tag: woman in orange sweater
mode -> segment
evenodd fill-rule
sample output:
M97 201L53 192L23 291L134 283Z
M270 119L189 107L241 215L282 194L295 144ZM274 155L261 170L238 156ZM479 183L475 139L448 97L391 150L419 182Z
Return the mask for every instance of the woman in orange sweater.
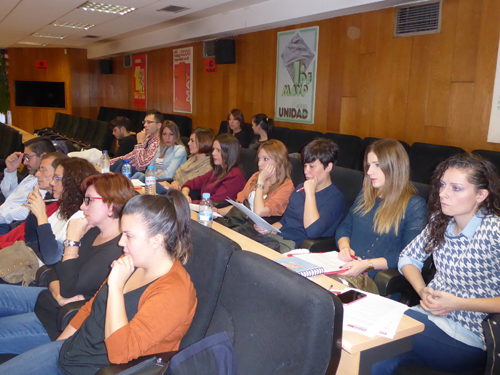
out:
M190 215L188 203L180 192L171 189L165 196L140 195L133 198L125 205L121 221L123 234L119 244L124 247L124 256L114 262L108 279L94 297L83 307L56 341L24 353L0 366L0 374L65 374L69 375L94 374L101 368L111 363L126 363L140 356L178 349L181 340L191 324L197 304L196 293L189 276L182 264L187 260L190 249Z

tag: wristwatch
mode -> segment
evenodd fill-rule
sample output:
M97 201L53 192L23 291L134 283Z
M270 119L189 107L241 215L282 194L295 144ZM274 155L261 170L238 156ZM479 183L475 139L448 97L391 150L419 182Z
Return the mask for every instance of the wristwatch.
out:
M64 247L75 246L79 247L81 244L82 243L78 241L74 241L66 239L66 240L63 241L63 243Z
M367 272L371 272L374 271L374 267L372 262L371 259L367 259L368 264L368 268L366 270Z
M264 184L256 184L256 188L259 189L264 189Z

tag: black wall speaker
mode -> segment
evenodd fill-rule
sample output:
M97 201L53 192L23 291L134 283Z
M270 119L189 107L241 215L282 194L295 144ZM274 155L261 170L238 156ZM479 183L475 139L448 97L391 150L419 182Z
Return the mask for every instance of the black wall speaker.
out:
M220 39L216 40L215 47L215 58L216 64L236 64L235 45L235 39Z
M113 69L112 60L100 60L100 73L103 74L111 74L113 73Z

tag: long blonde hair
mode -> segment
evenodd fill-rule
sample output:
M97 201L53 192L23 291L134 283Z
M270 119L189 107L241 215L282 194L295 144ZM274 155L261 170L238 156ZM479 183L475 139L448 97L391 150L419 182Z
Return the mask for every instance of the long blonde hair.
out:
M256 161L258 162L258 156L261 150L264 149L270 158L275 161L277 165L276 172L276 181L269 189L268 193L272 192L281 186L287 178L291 179L291 165L289 156L288 151L286 147L282 142L278 140L271 139L262 143L259 147L257 153L257 157ZM255 184L257 183L257 179L254 180Z
M374 231L378 234L388 234L394 226L395 235L398 235L398 231L401 220L405 217L405 213L409 200L416 192L415 188L409 183L409 174L410 168L408 155L400 142L392 139L381 139L368 146L365 153L364 164L365 177L363 182L364 194L353 212L359 212L364 216L373 209L377 197L381 197L382 201L375 214L374 219ZM375 189L372 185L370 178L367 174L368 169L367 156L372 151L377 157L381 169L385 177L385 184L379 189Z

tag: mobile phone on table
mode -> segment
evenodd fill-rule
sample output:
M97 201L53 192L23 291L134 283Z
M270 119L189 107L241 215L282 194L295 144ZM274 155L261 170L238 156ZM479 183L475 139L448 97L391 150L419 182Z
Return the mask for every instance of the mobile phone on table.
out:
M341 301L344 305L347 305L361 299L366 297L367 295L364 293L353 290L349 290L349 291L339 294L338 296Z

